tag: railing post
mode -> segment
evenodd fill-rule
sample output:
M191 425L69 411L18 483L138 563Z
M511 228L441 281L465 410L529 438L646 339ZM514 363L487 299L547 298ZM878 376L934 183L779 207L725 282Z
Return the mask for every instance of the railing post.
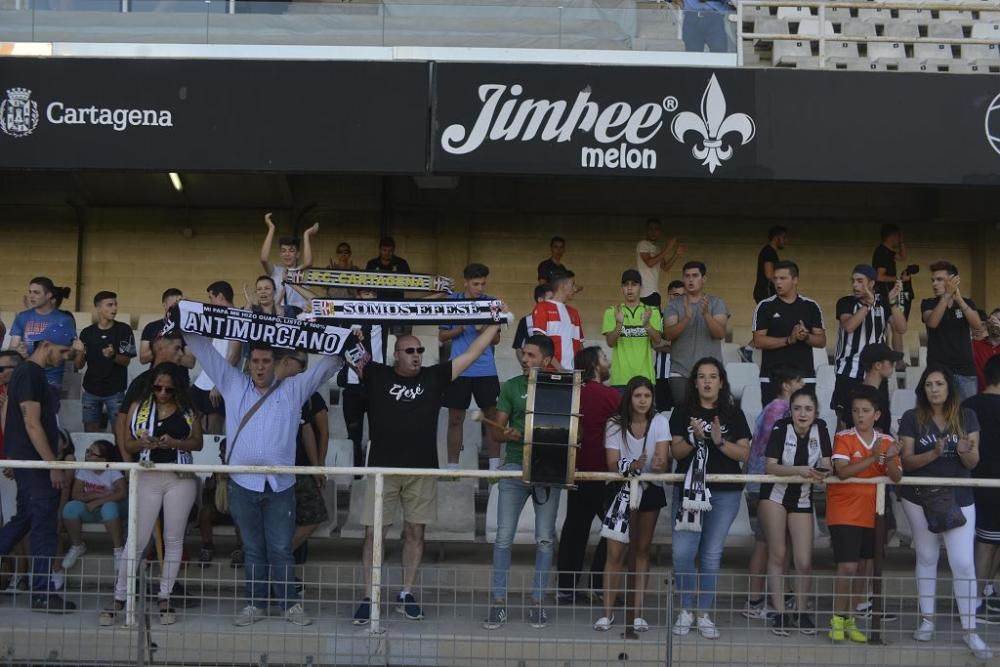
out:
M743 23L744 11L743 7L744 3L743 0L739 0L736 4L736 21L737 25L736 32L737 37L736 42L737 65L740 67L744 67L743 40Z
M126 603L125 625L130 627L135 625L135 614L138 555L138 541L137 537L138 525L138 513L137 509L138 495L138 481L140 474L138 466L130 469L128 475L128 509L127 538L126 542L128 549L124 556L124 562L119 565L127 568Z
M826 65L826 44L825 21L825 4L820 4L818 14L819 22L819 31L820 35L819 40L819 69L825 69Z
M370 626L371 634L381 634L382 630L380 626L381 581L383 557L383 509L384 473L376 473L374 480L375 485L374 494L373 521L372 529L373 533L371 584L370 597L371 601L370 614Z

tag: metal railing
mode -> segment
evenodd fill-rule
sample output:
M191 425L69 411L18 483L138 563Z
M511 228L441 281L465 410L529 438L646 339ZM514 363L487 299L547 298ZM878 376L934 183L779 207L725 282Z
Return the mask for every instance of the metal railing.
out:
M460 470L330 467L191 465L165 464L54 462L6 460L1 463L4 468L120 470L128 475L129 485L128 532L133 535L137 528L138 514L135 510L142 476L145 472L251 473L315 475L364 475L374 480L373 552L370 589L368 594L372 601L370 623L366 632L375 642L385 634L385 624L381 614L386 579L384 575L383 514L383 491L386 477L403 475L435 477L447 480L521 478L520 471ZM144 569L127 566L140 562L137 540L129 540L130 552L123 555L123 562L128 569L125 626L136 628L141 616L149 613L142 607L145 582ZM947 486L1000 488L1000 479L970 479L905 477L895 486ZM727 475L711 474L706 477L709 482L765 482L812 483L799 477L785 477L769 475ZM827 479L824 484L863 484L876 486L877 514L884 514L886 502L886 484L894 484L887 478L841 480L834 478ZM683 475L669 473L631 478L628 482L636 488L640 482L681 482ZM581 481L623 481L622 476L612 473L595 473L579 472L575 477ZM666 590L666 608L658 610L669 619L674 611L673 602L674 584L668 580ZM671 636L668 629L663 638L668 656L672 654L671 642L679 641ZM735 616L737 612L734 602L726 613ZM698 663L701 659L689 658L684 664ZM748 575L729 575L735 581ZM148 630L148 617L141 629ZM733 583L731 593L738 587ZM657 595L665 593L662 588Z
M738 40L737 57L739 67L744 65L744 55L742 45L744 40L774 41L818 42L818 68L827 67L827 42L868 43L932 44L963 45L1000 45L1000 32L996 38L982 38L915 37L878 35L862 36L826 32L827 22L834 23L843 19L829 16L829 9L864 10L939 11L977 13L985 11L1000 12L1000 2L961 2L951 3L923 2L886 2L879 0L860 1L770 0L740 0L737 4L737 22ZM761 17L747 16L746 7L780 7L816 9L818 14L799 18L792 18L789 22L800 22L804 20L816 20L818 24L818 33L791 34L776 33L746 32L743 28L744 22ZM880 24L903 20L889 15Z

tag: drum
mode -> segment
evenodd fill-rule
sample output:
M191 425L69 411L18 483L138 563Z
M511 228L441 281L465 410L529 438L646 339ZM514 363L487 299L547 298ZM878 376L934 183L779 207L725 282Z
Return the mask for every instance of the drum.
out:
M529 371L525 418L523 479L526 483L575 488L575 463L578 446L579 410L582 381L582 371L551 372L535 368Z

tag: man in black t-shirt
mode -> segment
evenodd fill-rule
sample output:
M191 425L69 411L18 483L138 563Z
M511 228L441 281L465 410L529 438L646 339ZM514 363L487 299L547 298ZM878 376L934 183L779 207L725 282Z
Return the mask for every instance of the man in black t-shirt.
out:
M903 288L898 300L905 320L908 320L914 296L911 277L905 270L897 273L897 260L906 261L906 253L901 230L897 224L884 224L881 230L881 244L873 251L872 264L877 273L877 291L883 303L888 303L888 298L897 280L903 282ZM903 352L903 335L894 332L891 343L893 350Z
M108 422L113 422L121 407L127 383L127 367L136 353L134 337L130 326L115 320L118 309L117 295L109 291L99 291L93 299L98 322L83 329L75 346L79 352L75 358L76 370L87 367L83 380L83 390L81 399L83 423L85 432L97 432L103 430Z
M518 321L512 346L519 362L521 361L522 353L522 348L529 335L531 327L531 311ZM545 301L550 299L553 293L551 287L547 284L541 284L534 287L534 300L535 304Z
M778 261L773 272L773 282L776 294L760 302L755 309L752 321L753 336L752 345L762 350L761 377L762 404L767 405L776 395L779 388L770 386L770 369L780 364L791 367L800 372L805 384L815 384L815 370L812 348L826 348L826 334L821 310L816 302L798 294L797 289L799 274L798 266L792 261Z
M371 272L407 274L411 272L410 266L406 260L395 255L396 244L392 237L385 237L380 240L378 256L369 260L366 265L365 270ZM404 290L381 289L379 298L390 301L403 299L405 295Z
M778 250L784 249L788 233L787 227L775 226L768 231L768 243L760 250L757 260L756 279L753 292L754 302L758 303L775 294L773 282L774 267L779 261Z
M562 262L562 258L565 252L566 242L564 238L556 236L550 240L550 258L540 262L537 268L538 285L551 284L554 273L565 272L569 271Z
M372 467L438 468L437 425L443 389L462 373L489 347L499 330L499 325L486 326L465 352L452 360L428 367L422 365L423 346L415 336L400 336L395 342L393 367L370 361L357 371L367 391L369 403L370 445L367 464ZM384 479L383 506L383 526L389 525L400 506L404 520L402 557L403 587L399 594L397 610L413 621L424 617L412 591L423 550L425 525L437 518L436 481L433 477L413 476L389 476ZM374 478L369 477L366 482L362 524L367 526L363 551L363 574L366 591L370 588L372 564L374 509ZM363 625L369 623L371 603L366 596L354 615L354 624Z
M140 335L139 352L140 363L151 364L153 360L153 354L151 348L152 341L160 335L165 323L165 317L149 322L144 326ZM161 300L165 316L176 303L183 297L183 293L178 288L169 288L163 292ZM194 368L195 360L181 339L183 353L178 365L188 369Z
M62 322L52 323L34 338L34 350L27 360L16 367L8 385L4 438L5 454L9 459L54 461L58 452L59 436L57 423L58 397L46 380L45 369L61 366L72 354L71 343L76 336L70 320L68 326ZM13 518L0 529L0 556L7 556L30 531L30 550L33 560L31 610L52 613L66 613L76 608L73 603L50 591L50 566L56 555L58 512L61 492L66 483L64 470L16 468L13 473L17 484L16 512Z
M979 462L972 472L973 477L979 479L1000 479L1000 356L989 359L984 368L984 379L986 386L983 392L964 401L962 407L975 411L980 424L979 441ZM995 619L1000 610L1000 604L993 583L1000 565L1000 514L997 510L1000 505L1000 489L976 487L974 491L976 510L976 551L975 555L977 578L988 590L982 591L989 612Z
M922 300L921 305L922 318L927 328L927 366L938 364L948 368L953 374L960 401L977 394L978 382L972 351L971 334L980 330L984 326L972 300L964 298L960 291L960 280L957 267L950 262L940 261L930 264L931 278L934 297Z

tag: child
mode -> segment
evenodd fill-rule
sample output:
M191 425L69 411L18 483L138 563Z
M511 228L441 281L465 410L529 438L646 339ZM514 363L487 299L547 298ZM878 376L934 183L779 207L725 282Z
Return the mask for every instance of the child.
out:
M270 256L275 230L271 213L266 213L265 218L267 232L260 251L260 262L266 274L272 278L277 290L275 301L278 305L284 307L283 314L288 317L296 317L305 308L305 300L286 286L284 282L287 271L311 268L312 262L311 236L319 230L319 223L315 224L304 232L300 246L300 239L293 237L281 237L279 241L281 265L277 265L271 262Z
M876 504L876 489L875 485L835 484L827 489L827 517L837 570L834 586L834 612L830 624L829 638L835 642L849 640L864 644L868 637L857 628L856 619L850 615L865 591L865 580L857 576L861 562L866 565L874 556L874 535ZM894 482L898 483L902 477L898 445L891 436L876 431L875 424L880 416L878 390L869 386L860 386L853 390L851 405L855 428L836 434L832 458L836 475L840 479L888 476Z
M117 569L123 546L121 518L127 511L127 491L125 478L121 472L116 470L101 471L85 469L77 471L72 485L71 500L63 506L62 516L66 530L70 537L71 545L62 563L63 570L69 570L86 551L86 545L82 542L81 523L104 523L112 540L115 565ZM86 450L85 461L101 463L110 461L114 451L114 445L106 440L97 440Z

